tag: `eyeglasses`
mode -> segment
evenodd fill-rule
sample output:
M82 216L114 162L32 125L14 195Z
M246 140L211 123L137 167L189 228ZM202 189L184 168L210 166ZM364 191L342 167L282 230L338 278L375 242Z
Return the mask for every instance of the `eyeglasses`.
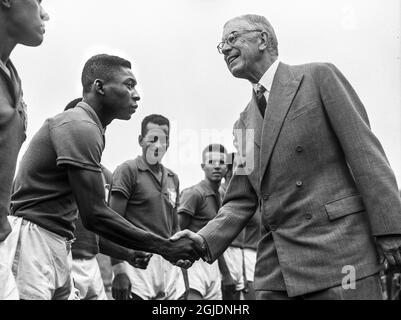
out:
M251 30L245 30L240 32L236 31L234 31L228 35L226 39L218 44L217 49L220 54L223 54L222 49L223 51L224 46L226 43L231 46L233 46L238 38L243 35L248 33L255 32L262 32L262 30L258 29L255 29Z

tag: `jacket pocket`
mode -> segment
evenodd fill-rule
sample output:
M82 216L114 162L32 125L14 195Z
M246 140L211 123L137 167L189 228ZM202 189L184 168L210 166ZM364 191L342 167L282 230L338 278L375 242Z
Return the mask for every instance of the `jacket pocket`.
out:
M308 112L320 106L320 102L319 100L315 100L311 102L298 108L290 113L289 116L290 120L294 120L299 117Z
M349 215L359 212L364 211L365 209L362 199L361 195L351 195L351 196L330 202L325 205L325 209L330 221Z

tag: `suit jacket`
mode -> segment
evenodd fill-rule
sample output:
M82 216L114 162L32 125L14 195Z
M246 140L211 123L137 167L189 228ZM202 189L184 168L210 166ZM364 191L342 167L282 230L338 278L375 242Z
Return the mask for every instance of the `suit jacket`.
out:
M372 132L366 112L359 98L349 83L337 68L331 64L316 63L298 66L290 66L280 63L272 85L265 117L261 117L254 96L236 124L237 129L254 129L253 141L247 141L246 148L253 156L251 170L245 175L237 171L231 180L223 206L214 220L198 233L206 239L211 260L215 260L245 226L259 206L261 211L262 238L258 246L258 255L255 273L255 290L286 290L289 296L296 296L340 285L349 272L348 266L354 267L357 280L377 273L380 268L374 237L382 235L401 234L401 203L394 174L378 140Z

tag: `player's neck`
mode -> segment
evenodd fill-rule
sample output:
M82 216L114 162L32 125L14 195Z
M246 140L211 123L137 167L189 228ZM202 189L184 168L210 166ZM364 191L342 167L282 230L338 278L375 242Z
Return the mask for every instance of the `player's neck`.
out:
M111 123L113 119L108 117L102 112L102 108L100 104L98 103L96 99L95 99L90 95L84 95L83 100L83 102L87 103L94 111L97 115L101 123L103 128L105 128Z
M151 164L146 160L146 156L144 155L142 155L142 157L145 162L153 173L158 174L160 174L162 171L162 167L161 163L157 162L156 164Z
M5 35L3 31L0 31L0 59L1 61L5 66L8 61L11 54L11 53L16 46L16 45L15 41L13 41L6 35Z
M205 181L208 186L216 193L218 192L221 185L221 181L213 181L205 177L204 181Z

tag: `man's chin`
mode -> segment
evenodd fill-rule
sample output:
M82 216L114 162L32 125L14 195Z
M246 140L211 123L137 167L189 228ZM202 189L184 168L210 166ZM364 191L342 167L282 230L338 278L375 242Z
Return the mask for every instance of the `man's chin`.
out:
M212 177L211 181L212 180L214 182L221 182L222 181L222 177Z
M234 77L243 79L245 78L244 73L243 73L241 68L237 67L233 67L229 69L231 73Z

